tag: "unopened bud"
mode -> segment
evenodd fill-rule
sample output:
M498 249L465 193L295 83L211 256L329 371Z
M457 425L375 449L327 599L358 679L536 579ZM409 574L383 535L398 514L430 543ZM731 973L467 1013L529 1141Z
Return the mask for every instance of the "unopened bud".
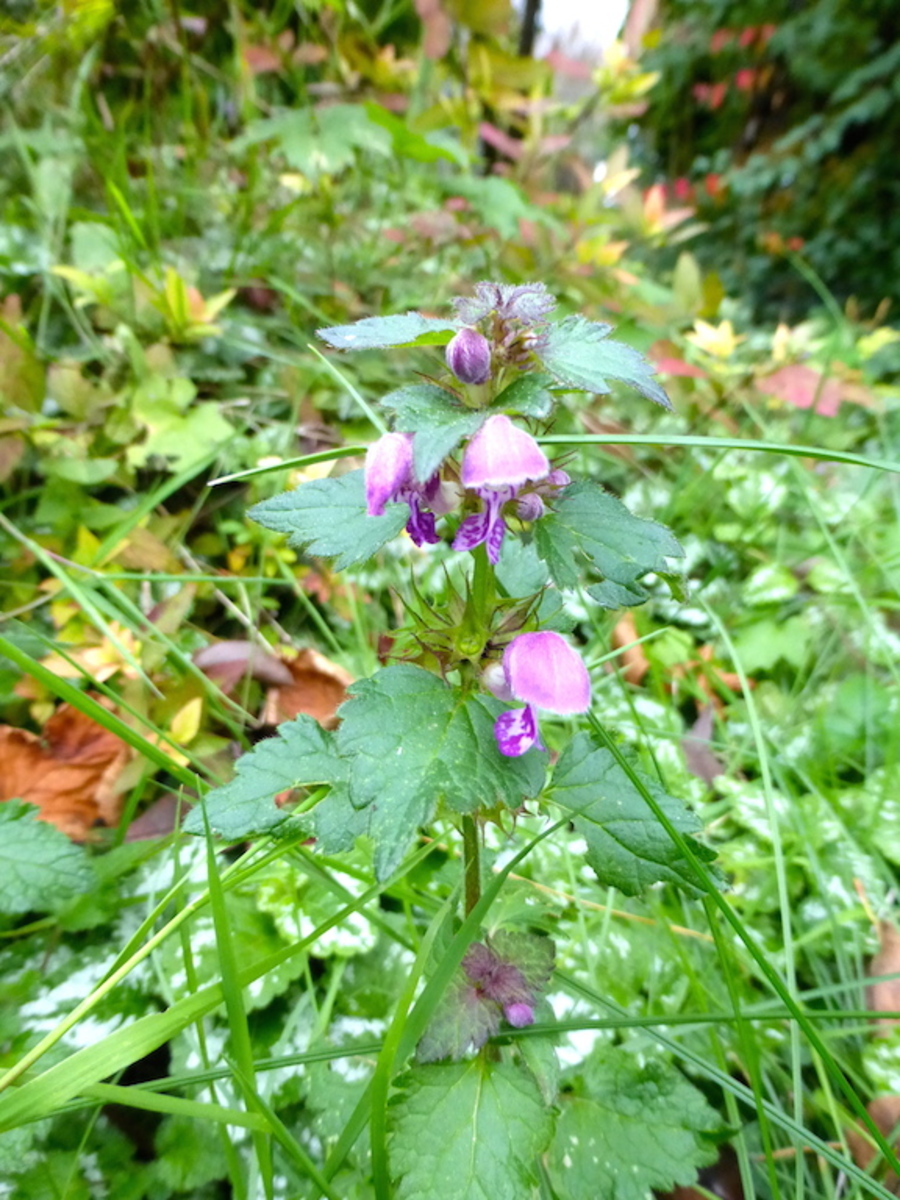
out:
M514 1002L505 1006L504 1011L504 1015L508 1023L515 1028L523 1028L534 1023L534 1012L532 1006L524 1002Z
M446 347L446 361L449 368L460 382L467 384L482 384L490 378L491 370L491 347L486 338L476 330L471 328L462 328L452 339Z

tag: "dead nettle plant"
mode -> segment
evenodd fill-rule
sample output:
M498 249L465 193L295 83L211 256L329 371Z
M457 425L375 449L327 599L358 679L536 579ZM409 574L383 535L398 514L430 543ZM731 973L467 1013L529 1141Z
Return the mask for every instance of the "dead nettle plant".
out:
M326 855L349 851L361 836L370 839L378 881L389 881L428 825L440 818L459 831L462 908L440 962L414 1009L401 1014L403 1034L394 1041L394 1058L418 1063L393 1085L391 1175L411 1182L428 1157L427 1138L437 1138L431 1169L452 1172L453 1128L491 1112L483 1170L506 1172L499 1196L533 1178L534 1161L551 1140L554 1108L527 1055L517 1054L515 1031L533 1025L554 966L555 946L546 935L484 926L506 871L485 886L480 861L484 825L523 810L548 817L537 840L572 823L600 882L631 896L662 880L701 894L714 887L696 816L638 768L636 755L608 732L592 709L592 682L560 599L573 589L604 610L640 604L647 598L650 573L678 591L680 546L667 527L634 515L614 496L590 479L574 479L547 452L567 439L553 434L555 410L564 392L608 393L614 379L667 409L671 406L643 356L609 337L612 327L577 316L554 320L555 300L541 283L517 286L484 282L455 303L455 316L439 320L414 313L374 318L318 331L329 346L345 351L444 345L446 370L392 392L379 402L392 427L368 447L364 468L313 481L254 506L251 516L308 554L334 558L339 570L364 563L405 530L414 544L465 557L465 570L446 573L446 591L439 604L411 583L403 599L408 620L393 636L389 664L352 686L334 733L305 715L286 723L239 760L234 781L209 793L186 827L236 840L261 833L290 836L306 829ZM689 1181L703 1151L669 1166L668 1183ZM292 809L274 803L288 788L302 797ZM665 1087L693 1090L674 1072ZM660 1102L666 1088L643 1080Z

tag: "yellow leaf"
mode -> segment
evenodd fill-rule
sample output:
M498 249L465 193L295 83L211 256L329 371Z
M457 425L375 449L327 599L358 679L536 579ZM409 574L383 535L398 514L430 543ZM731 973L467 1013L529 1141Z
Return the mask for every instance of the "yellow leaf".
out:
M704 352L718 358L727 359L733 355L738 344L745 340L744 335L735 335L732 322L728 320L722 321L717 327L699 319L695 322L693 331L685 335L687 340Z
M202 717L203 703L202 697L196 697L189 701L174 715L170 727L170 735L180 746L188 745L198 734Z

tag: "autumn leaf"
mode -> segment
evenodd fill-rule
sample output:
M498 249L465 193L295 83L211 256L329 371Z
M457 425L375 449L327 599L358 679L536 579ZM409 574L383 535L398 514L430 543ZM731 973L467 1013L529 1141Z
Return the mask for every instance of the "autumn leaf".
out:
M9 726L0 726L0 760L4 764L0 779L0 802L18 799L37 806L42 819L52 823L74 840L85 841L94 825L112 825L117 823L121 806L115 785L129 755L128 747L116 736L70 705L62 705L46 723L42 738L26 730Z
M346 698L346 689L353 681L353 675L315 650L307 648L300 651L295 658L283 661L293 679L291 683L271 688L268 693L263 715L264 723L276 725L302 714L311 716L326 728L334 728L336 711Z

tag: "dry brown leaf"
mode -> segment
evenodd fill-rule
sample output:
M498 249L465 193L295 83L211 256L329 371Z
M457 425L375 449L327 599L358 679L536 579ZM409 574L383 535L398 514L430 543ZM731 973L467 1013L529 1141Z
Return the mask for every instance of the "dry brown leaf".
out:
M713 729L714 706L710 703L699 710L698 718L686 737L681 741L688 769L691 773L711 786L716 778L726 772L723 764L709 748Z
M868 1113L882 1134L889 1139L900 1123L900 1096L887 1095L877 1097L871 1101L867 1107ZM855 1125L846 1130L846 1139L855 1163L864 1170L868 1170L875 1160L881 1157L880 1151L872 1144L870 1136L862 1131L862 1127ZM888 1190L895 1194L900 1194L900 1181L894 1171L887 1171L881 1181ZM894 1133L894 1143L896 1148L897 1137Z
M870 962L869 975L873 977L900 974L900 932L889 922L881 921L878 928L880 943L880 949ZM866 996L868 1007L876 1014L900 1011L900 978L891 980L884 980L870 984L867 989ZM877 1032L879 1036L888 1036L898 1023L896 1018L877 1016Z
M262 718L264 723L274 725L302 714L310 715L328 729L334 727L336 710L346 697L346 690L354 678L346 670L313 649L304 649L293 659L285 663L294 681L288 685L271 688L267 696Z
M621 649L622 653L618 656L624 668L622 674L626 682L639 686L650 667L642 645L632 645L639 637L636 627L634 615L628 611L619 620L611 632L611 644L614 649Z
M0 781L0 801L19 799L38 806L41 818L52 823L74 840L83 842L96 824L112 825L117 822L121 808L116 782L129 755L129 749L119 738L69 704L60 706L44 727L43 737L15 727L0 726L0 761L3 765Z
M267 684L282 685L292 685L293 677L289 668L279 657L246 640L235 639L217 642L202 648L193 655L193 662L217 683L223 692L229 693L246 674Z

